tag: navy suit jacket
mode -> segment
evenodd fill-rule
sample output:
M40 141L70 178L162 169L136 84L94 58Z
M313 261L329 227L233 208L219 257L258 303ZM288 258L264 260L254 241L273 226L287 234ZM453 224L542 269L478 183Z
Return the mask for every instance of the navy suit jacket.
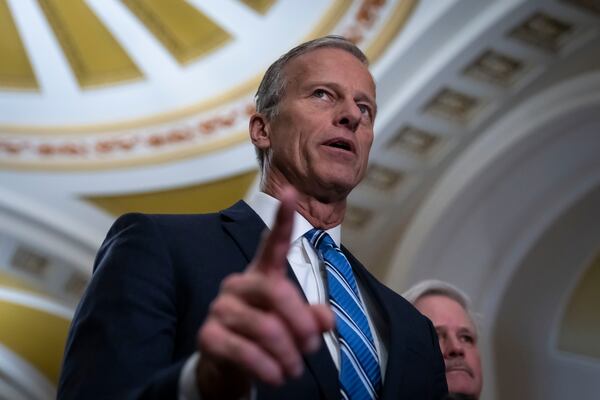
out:
M58 391L59 399L127 399L132 398L177 399L179 373L187 358L195 351L197 331L207 315L211 301L216 297L221 281L229 274L243 271L254 255L265 226L262 221L246 203L242 201L219 213L202 215L156 215L126 214L114 223L97 255L93 277L76 311L68 337ZM447 391L443 361L435 332L430 322L401 297L377 281L348 251L344 250L358 278L381 311L386 326L382 336L388 352L388 360L382 395L383 400L399 399L416 400L441 399ZM324 343L319 351L305 357L306 370L301 377L290 381L280 389L258 384L258 399L339 399L337 370ZM288 267L290 279L297 283L294 273Z

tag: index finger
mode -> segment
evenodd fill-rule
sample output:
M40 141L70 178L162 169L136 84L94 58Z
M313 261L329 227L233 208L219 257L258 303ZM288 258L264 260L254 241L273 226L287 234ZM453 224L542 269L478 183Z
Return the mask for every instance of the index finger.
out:
M263 239L253 263L254 267L258 270L267 273L276 272L284 275L287 255L290 245L290 239L293 227L294 217L294 212L296 208L297 193L292 187L287 187L282 190L280 198L281 203L277 213L275 222L271 230Z

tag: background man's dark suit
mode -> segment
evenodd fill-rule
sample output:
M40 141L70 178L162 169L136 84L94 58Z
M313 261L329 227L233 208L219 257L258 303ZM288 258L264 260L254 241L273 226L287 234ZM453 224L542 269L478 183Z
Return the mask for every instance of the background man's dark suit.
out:
M186 360L196 349L196 335L223 278L229 274L243 271L253 257L265 226L258 216L242 201L218 214L184 216L148 216L133 214L122 217L114 224L98 254L95 266L95 276L77 310L67 344L58 398L88 399L99 398L176 398L179 375ZM402 298L378 282L348 251L344 249L357 276L380 309L388 329L381 334L389 352L382 399L441 399L446 392L445 372L436 336L431 323ZM305 357L307 367L302 377L278 389L258 385L258 399L339 399L337 371L324 343L318 352ZM290 269L290 278L296 282Z

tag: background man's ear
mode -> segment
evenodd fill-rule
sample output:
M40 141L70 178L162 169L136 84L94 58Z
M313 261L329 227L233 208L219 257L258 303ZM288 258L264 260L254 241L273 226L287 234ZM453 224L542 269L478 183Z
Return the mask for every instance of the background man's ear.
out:
M264 149L268 149L270 146L270 127L269 123L267 119L262 113L256 113L251 116L249 123L249 127L250 137L252 142L257 148Z

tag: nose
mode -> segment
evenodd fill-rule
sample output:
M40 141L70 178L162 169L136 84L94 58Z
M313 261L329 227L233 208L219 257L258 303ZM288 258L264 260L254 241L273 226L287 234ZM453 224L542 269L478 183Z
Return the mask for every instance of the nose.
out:
M339 113L336 118L336 125L343 127L345 127L351 131L356 132L360 122L362 115L361 111L358 106L353 100L344 101L344 102L340 104L340 108Z
M448 336L444 342L443 347L443 354L444 358L449 358L464 357L464 349L463 344L457 337Z

